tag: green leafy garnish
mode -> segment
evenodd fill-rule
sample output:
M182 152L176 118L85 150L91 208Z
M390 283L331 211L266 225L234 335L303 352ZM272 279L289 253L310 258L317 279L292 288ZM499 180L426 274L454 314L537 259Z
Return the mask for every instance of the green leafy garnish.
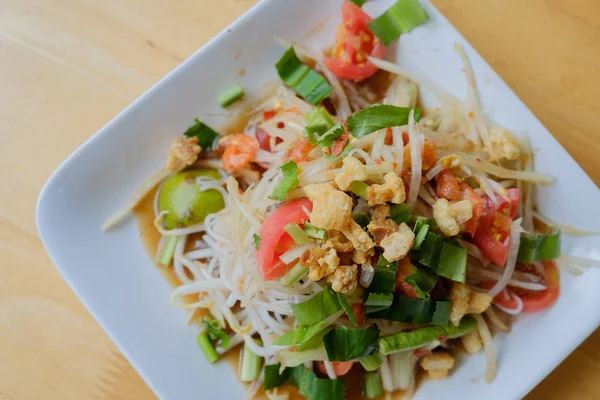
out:
M351 322L356 326L358 326L358 323L355 315L352 309L352 308L345 298L341 293L337 292L337 299L340 305L345 312Z
M261 238L257 234L253 234L253 239L255 248L258 250L260 246Z
M452 303L451 301L446 301L436 301L436 308L432 318L432 325L447 325L449 321L449 317Z
M390 207L390 214L389 218L391 219L399 225L403 223L408 223L412 220L412 215L406 203L400 204L395 204Z
M418 323L431 321L436 307L435 301L431 299L425 299L425 300L409 298L401 295L395 295L392 305L386 309L369 314L369 317L390 320L400 322L416 322Z
M290 304L296 319L301 325L307 326L316 324L324 320L328 317L336 313L342 309L338 299L337 293L332 290L331 287L328 286L308 300L300 303Z
M387 47L402 34L408 32L414 28L428 21L429 17L421 5L418 0L400 0L378 17L372 20L368 24L369 28L380 40Z
M391 306L394 298L392 293L375 293L371 292L366 295L364 304L365 306L365 313L371 313L385 309Z
M244 95L244 91L242 87L238 84L237 84L222 92L217 98L217 102L221 107L226 108L234 102L238 100Z
M307 112L304 117L305 121L305 132L310 139L315 134L320 135L326 132L330 129L336 125L336 123L332 116L327 112L327 110L321 107L317 107Z
M276 186L273 192L272 197L275 199L282 201L286 200L287 194L288 192L297 188L298 186L298 166L295 161L291 160L281 166L280 168L283 174L283 178L281 180Z
M376 131L390 127L407 125L410 112L413 108L398 107L391 105L374 105L357 112L347 117L346 126L349 132L355 137L359 138ZM414 119L418 122L420 115L420 108L414 108Z
M345 386L345 378L339 378L334 380L318 378L315 373L303 366L292 367L290 374L298 387L299 393L308 400L342 400L344 396Z
M355 220L360 226L364 228L368 226L371 221L368 215L361 213L355 219Z
M560 240L560 231L556 231L558 232L548 235L521 236L517 258L518 262L529 264L538 261L549 261L555 259L560 256L561 251Z
M436 274L424 268L420 268L414 273L406 277L404 281L409 284L414 288L416 294L422 299L429 298L429 294L433 289L437 283L437 279Z
M430 226L426 224L422 224L417 231L416 226L417 226L415 223L415 229L414 227L413 232L415 232L415 238L413 242L413 247L411 247L415 250L419 250L422 244L425 239L428 232ZM417 223L419 222L418 220Z
M360 328L348 328L341 326L330 330L323 338L323 342L329 361L347 361L371 355L376 351L379 334L379 329L374 325L366 329Z
M369 372L377 370L379 367L383 362L383 360L379 353L374 353L374 354L364 357L359 360L360 363L366 371L370 371Z
M464 283L466 276L467 250L460 245L444 241L442 245L436 272L439 275L455 281Z
M416 329L412 331L398 333L380 337L379 342L379 352L384 355L390 354L395 352L415 349L423 346L435 340L456 338L464 335L476 328L476 323L474 319L470 317L464 317L456 328L454 325L438 326L429 326Z
M221 135L207 125L200 121L199 119L195 118L195 123L185 131L184 135L189 138L194 137L198 137L198 144L202 149L204 151L209 151L213 149L213 144L215 143L215 139Z
M281 368L281 364L274 364L272 365L266 365L264 368L264 380L263 387L265 391L278 387L284 384L290 377L290 368L285 369L281 374L279 372Z
M434 270L436 269L440 258L441 249L442 249L443 238L439 235L432 232L426 232L425 238L421 244L421 251L419 257L419 263L428 267Z
M211 341L215 341L220 340L219 347L226 348L229 344L229 336L225 333L220 324L219 321L207 317L203 321L206 331L208 337Z
M393 293L395 286L395 278L398 267L398 262L389 262L381 255L375 268L373 279L369 287L369 291L375 293Z
M276 68L280 77L285 84L296 91L304 99L311 104L317 105L331 93L332 89L323 76L316 72L300 61L293 47L290 47L283 55L276 64Z

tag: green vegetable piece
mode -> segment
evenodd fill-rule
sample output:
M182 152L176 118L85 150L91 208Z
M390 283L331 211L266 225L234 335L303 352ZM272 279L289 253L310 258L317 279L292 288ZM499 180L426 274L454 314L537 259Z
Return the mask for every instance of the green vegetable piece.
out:
M317 143L322 147L330 147L337 138L341 136L345 132L341 124L336 124L324 133L316 138Z
M438 326L429 326L420 328L407 332L402 332L390 335L380 337L379 342L379 352L383 355L391 354L396 352L415 349L423 346L435 340L456 338L464 335L476 328L476 323L474 319L470 317L464 317L456 328L454 325Z
M167 236L159 258L159 263L165 266L169 266L172 260L176 246L180 236L175 235Z
M368 198L368 185L363 182L359 181L354 181L349 184L348 190L353 193L365 200L369 199ZM364 215L366 214L361 214Z
M241 382L251 382L259 378L262 362L263 359L252 351L248 345L244 343L242 358L242 364L240 378Z
M361 213L355 219L355 220L360 226L364 228L367 227L371 220L370 219L367 214Z
M296 264L288 271L282 276L280 281L283 286L289 287L293 285L293 284L297 282L308 273L309 270L310 269L300 264Z
M443 300L444 301L437 301L435 311L432 318L432 325L447 325L449 321L449 318L452 302Z
M203 168L201 169L194 169L181 172L167 178L164 182L159 194L158 201L158 208L160 212L168 212L163 217L162 221L163 225L166 229L171 229L188 226L198 223L203 222L207 215L217 212L224 208L225 204L222 194L218 191L213 189L202 190L200 185L196 183L196 178L201 176L206 177L211 177L215 179L221 179L221 175L217 171L210 169Z
M341 310L341 308L337 296L337 294L328 286L308 300L303 302L291 305L296 320L302 325L308 326L316 324L322 321Z
M306 233L298 224L294 223L289 223L284 226L284 230L289 234L297 245L302 245L307 244L310 238Z
M317 227L308 222L304 222L303 229L306 234L310 237L315 239L326 240L328 236L327 235L327 231L323 229Z
M282 365L278 364L271 365L266 365L264 368L264 380L263 387L265 391L278 387L286 383L286 382L290 377L290 369L285 369L280 375L279 371Z
M522 236L521 235L519 249L517 257L518 262L529 264L538 261L548 261L553 260L560 256L561 251L560 240L560 230L555 233L548 235Z
M225 332L221 326L221 324L216 320L207 317L203 319L203 323L208 337L211 341L220 341L219 347L224 348L228 347L229 343L229 336Z
M337 294L337 299L340 305L345 312L351 322L356 326L358 326L358 323L355 315L352 309L352 308L343 295L342 293L336 292Z
M331 93L332 89L323 76L308 67L307 65L303 64L297 56L293 47L290 47L283 55L276 64L276 68L280 77L285 84L296 91L300 96L313 105L317 105Z
M334 380L318 378L315 373L303 366L292 367L290 373L299 389L299 393L308 400L341 400L344 398L345 384L345 378L339 378Z
M199 119L195 118L195 123L185 131L184 135L189 138L194 137L198 137L198 144L202 149L204 151L208 151L212 150L216 139L220 136L218 132L215 131L207 125L200 121Z
M298 187L298 165L292 160L280 166L280 168L283 174L283 178L281 180L276 186L272 194L272 198L282 201L286 200L287 194L289 191L294 190Z
M428 267L432 269L436 271L440 256L442 245L443 240L441 236L436 234L432 232L427 232L424 240L421 244L421 252L419 258L419 263Z
M305 131L309 138L314 134L320 135L326 132L330 129L336 125L336 123L332 116L327 112L327 110L321 107L313 109L306 113L304 117L306 126L305 127Z
M229 88L220 94L219 94L217 98L217 102L221 107L225 108L241 98L244 94L244 90L239 84L235 84L235 85Z
M348 361L368 356L372 354L376 351L379 334L379 329L374 325L366 329L360 328L348 328L341 326L330 330L323 338L323 342L329 361Z
M364 393L366 398L378 398L383 396L383 389L381 377L379 372L369 372L364 375Z
M375 268L373 279L369 288L369 292L380 293L393 293L395 286L395 278L398 267L398 263L397 261L390 263L381 255Z
M207 332L201 332L196 336L197 343L200 348L204 354L209 363L215 363L219 358L219 356L212 345L206 333Z
M400 204L395 204L390 207L390 214L389 218L398 224L406 223L408 224L412 219L412 215L406 203Z
M350 115L347 119L346 124L347 129L353 136L358 138L363 137L368 134L382 129L390 127L407 125L410 112L413 108L399 107L391 105L374 105ZM420 108L414 108L414 118L417 122L420 117Z
M257 234L253 234L253 239L255 247L258 250L260 246L261 238Z
M375 293L371 292L366 294L364 305L365 305L365 313L369 314L386 309L392 305L394 297L392 293Z
M420 249L422 244L425 239L427 234L429 231L429 225L425 224L423 224L419 229L416 234L413 244L413 248L414 250L418 250Z
M418 271L412 274L405 278L405 282L409 284L414 288L417 295L422 299L429 298L429 294L433 289L437 282L437 277L434 273L427 270L421 267Z
M440 255L436 273L440 276L443 276L451 280L464 283L466 278L467 249L459 245L445 241L442 243Z
M370 29L380 40L386 47L401 36L401 34L408 32L414 28L428 21L429 17L421 5L418 0L400 0L378 17L367 23Z
M383 360L379 353L374 353L374 354L361 358L359 361L365 370L369 372L375 371L380 367L383 362Z
M435 310L435 302L430 299L420 300L422 299L413 299L400 295L396 295L391 306L383 310L368 314L372 318L377 318L400 322L414 322L418 323L431 321Z

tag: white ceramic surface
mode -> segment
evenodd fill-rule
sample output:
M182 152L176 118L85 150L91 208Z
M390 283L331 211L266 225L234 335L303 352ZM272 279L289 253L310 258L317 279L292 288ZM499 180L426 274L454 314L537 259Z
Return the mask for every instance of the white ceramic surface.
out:
M184 313L168 304L171 290L145 252L133 219L108 234L100 230L101 223L132 194L138 184L162 165L169 142L187 128L195 116L217 126L226 117L214 102L216 94L236 80L250 91L277 77L274 64L283 51L272 39L274 34L301 42L331 43L342 0L264 0L183 63L116 117L66 160L48 181L39 199L37 214L40 235L53 261L82 301L159 397L163 399L242 398L242 388L227 364L209 365L195 344L195 332L184 325ZM557 185L540 189L539 206L544 213L582 228L592 229L600 227L600 215L596 212L600 199L598 188L526 107L437 10L426 5L432 21L401 38L396 55L401 65L420 72L459 97L464 95L466 85L459 58L452 48L455 39L463 44L472 62L486 114L494 121L516 132L527 131L537 151L536 169L559 177ZM521 317L510 335L495 337L498 360L498 374L495 383L486 384L482 378L485 362L482 354L463 358L450 379L422 384L415 399L516 399L525 395L600 324L600 270L588 270L582 277L562 276L562 295L556 306L547 312ZM565 251L600 260L598 237L565 241ZM390 1L369 2L365 9L374 16L382 12ZM237 75L241 68L246 70L242 78Z

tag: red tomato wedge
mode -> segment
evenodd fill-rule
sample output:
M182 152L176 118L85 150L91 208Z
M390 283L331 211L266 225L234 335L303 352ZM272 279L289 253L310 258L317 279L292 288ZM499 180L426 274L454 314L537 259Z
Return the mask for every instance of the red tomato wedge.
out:
M436 194L440 197L444 198L448 200L461 200L461 192L459 188L459 184L457 179L453 173L448 169L447 169L440 172L436 177Z
M259 271L263 279L267 281L281 277L286 273L290 266L282 262L279 258L279 256L294 246L294 242L284 229L284 226L290 223L296 223L300 226L310 218L304 210L312 211L312 202L306 198L302 198L283 203L268 216L263 223L259 231L259 235L261 239L257 255L257 260Z
M511 217L512 220L516 219L518 215L519 201L520 197L518 188L510 188L506 190L508 199L503 197L497 196L496 198L499 204L495 204L488 196L484 196L485 204L485 210L492 210L501 212Z
M359 81L368 78L377 72L378 68L373 64L367 60L367 56L371 56L375 58L383 58L385 50L384 46L380 42L369 29L367 24L371 19L361 8L349 1L345 1L342 6L342 24L338 26L336 33L336 45L333 50L331 57L324 57L324 63L327 68L340 79L354 80Z
M339 362L331 361L336 376L339 377L346 375L352 367L354 361ZM327 375L327 371L323 362L319 361L316 364L316 370L322 374Z
M472 207L472 218L465 222L465 231L473 237L475 234L479 220L484 212L485 200L480 196L468 185L463 183L460 187L462 194L462 199L467 200L471 203Z
M491 261L500 266L504 266L507 258L510 242L510 226L512 219L507 215L497 211L492 211L483 215L480 219L474 236L473 241L477 246Z
M510 287L507 288L508 295L507 297L503 291L494 298L494 303L506 308L515 310L518 306L518 302L514 295L519 296L523 303L523 312L537 312L542 311L552 306L557 300L560 294L560 286L559 271L554 262L550 261L543 262L545 283L547 288L541 291L534 291ZM517 269L521 270L525 269L531 273L537 273L534 268L518 264ZM487 289L491 288L495 282L483 282L482 286Z

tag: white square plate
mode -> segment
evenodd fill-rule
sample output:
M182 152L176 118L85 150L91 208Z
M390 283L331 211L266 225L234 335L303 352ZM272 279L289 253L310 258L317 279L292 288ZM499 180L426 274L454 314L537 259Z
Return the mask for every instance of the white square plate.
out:
M131 196L138 184L162 166L168 146L173 137L184 131L196 116L217 127L226 118L215 103L216 94L236 80L250 91L277 77L274 64L284 50L273 41L274 35L305 43L327 38L321 45L330 43L339 18L341 0L264 0L188 59L116 117L66 160L48 181L39 199L37 218L40 235L51 258L76 293L158 396L165 399L242 398L242 388L227 364L209 365L195 344L195 332L184 325L184 312L169 305L171 289L145 252L134 219L107 234L100 230L101 223ZM558 184L539 190L539 206L543 213L585 229L600 228L600 214L596 212L600 197L597 187L519 99L437 10L426 4L431 21L401 38L395 57L404 67L420 72L459 97L463 97L466 85L459 58L452 48L453 41L462 43L473 65L484 110L491 119L515 132L527 131L537 152L535 169L558 176ZM486 384L482 378L485 365L483 354L464 358L449 380L422 383L415 398L476 399L512 399L522 397L530 390L594 330L600 324L600 270L588 270L583 277L562 276L562 297L548 312L522 317L509 335L495 338L498 361L498 373L495 383ZM599 259L600 238L592 237L564 243L566 252ZM392 3L379 1L366 4L366 10L375 17ZM246 73L239 78L242 67Z

